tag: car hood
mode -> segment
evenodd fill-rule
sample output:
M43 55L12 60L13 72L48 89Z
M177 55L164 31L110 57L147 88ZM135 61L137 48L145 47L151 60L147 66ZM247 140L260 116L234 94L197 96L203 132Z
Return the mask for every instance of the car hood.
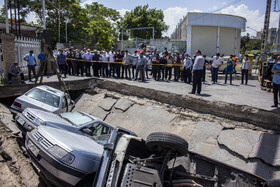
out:
M36 116L42 120L47 124L45 125L54 126L60 128L60 127L63 128L63 126L69 126L74 127L71 123L64 119L60 117L56 114L49 112L38 109L32 108L28 108L27 110L33 114L35 116Z
M43 126L39 126L38 128L38 132L44 137L48 140L54 145L57 145L61 147L70 152L74 152L77 153L85 155L83 156L88 156L92 157L93 156L96 158L101 159L103 152L103 145L100 144L95 141L94 140L82 135L76 134L62 129L58 129L53 127Z

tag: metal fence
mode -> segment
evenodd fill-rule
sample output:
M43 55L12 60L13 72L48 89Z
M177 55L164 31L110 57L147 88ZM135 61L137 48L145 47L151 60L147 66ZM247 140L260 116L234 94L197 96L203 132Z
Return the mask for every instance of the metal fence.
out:
M38 64L35 69L38 71L40 63L39 59L38 61L38 56L41 52L41 40L32 38L22 37L15 37L15 41L14 39L15 45L15 61L18 62L18 63L21 68L23 72L23 73L27 73L28 69L27 66L27 62L24 60L23 59L25 55L29 53L30 50L33 50L34 53L32 53L36 56L36 60Z

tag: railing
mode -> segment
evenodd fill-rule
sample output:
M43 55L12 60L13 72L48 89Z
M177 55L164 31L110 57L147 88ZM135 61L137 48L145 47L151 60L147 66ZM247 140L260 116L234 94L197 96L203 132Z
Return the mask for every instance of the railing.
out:
M32 38L22 37L15 37L15 61L18 62L19 65L24 73L26 74L28 70L27 66L27 62L23 60L24 56L29 53L30 50L33 50L34 53L32 53L36 56L36 60L39 65L40 61L38 60L38 56L41 52L41 40ZM36 66L36 71L38 71L39 67L40 66Z

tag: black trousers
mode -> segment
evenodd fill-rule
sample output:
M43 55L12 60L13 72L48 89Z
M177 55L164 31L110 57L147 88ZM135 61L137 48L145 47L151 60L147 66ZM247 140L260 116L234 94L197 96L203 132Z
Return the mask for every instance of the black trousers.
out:
M74 75L73 69L73 65L71 60L68 60L67 63L67 71L69 75Z
M35 65L28 65L28 71L29 81L31 81L31 71L32 71L35 79L37 79L35 68Z
M144 65L138 65L136 68L136 74L135 78L137 81L139 70L140 72L140 76L143 82L145 80L144 77L145 76L144 73Z
M19 75L13 75L9 73L8 74L8 79L10 82L12 77L16 77ZM21 81L24 81L24 74L22 73L19 74L21 78Z
M174 66L174 80L177 81L179 80L180 76L180 67L178 66Z
M274 99L274 104L277 106L279 102L278 101L278 95L280 100L280 84L277 84L273 83L273 87Z
M59 70L61 74L64 73L64 77L66 77L66 64L59 64Z
M184 82L190 84L191 80L191 76L192 76L190 68L186 68L188 69L184 68L183 73L183 78Z
M91 62L85 62L85 70L86 76L91 76L91 72L90 74L91 70L90 72Z
M93 74L95 77L99 77L99 62L93 62L92 69L93 67Z
M168 76L168 80L171 80L172 72L172 67L168 66L167 66L165 70L165 78L166 80Z
M193 73L193 82L192 93L195 93L197 91L198 94L202 93L201 92L202 76L203 70L194 70Z
M132 78L135 78L135 73L136 65L132 65Z
M244 82L244 74L245 76L245 83L247 86L248 80L248 70L244 69L242 69L242 76L241 81L242 85Z

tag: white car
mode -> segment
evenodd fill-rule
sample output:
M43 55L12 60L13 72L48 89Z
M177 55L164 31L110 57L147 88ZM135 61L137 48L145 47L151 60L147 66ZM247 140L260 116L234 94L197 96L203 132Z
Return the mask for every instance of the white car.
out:
M20 113L25 109L29 107L30 108L34 108L43 110L58 114L59 113L71 111L74 107L75 106L75 102L71 99L69 95L57 89L53 88L49 86L41 85L43 86L38 86L30 90L24 94L16 98L10 108L10 112L12 113L15 118L16 114Z

